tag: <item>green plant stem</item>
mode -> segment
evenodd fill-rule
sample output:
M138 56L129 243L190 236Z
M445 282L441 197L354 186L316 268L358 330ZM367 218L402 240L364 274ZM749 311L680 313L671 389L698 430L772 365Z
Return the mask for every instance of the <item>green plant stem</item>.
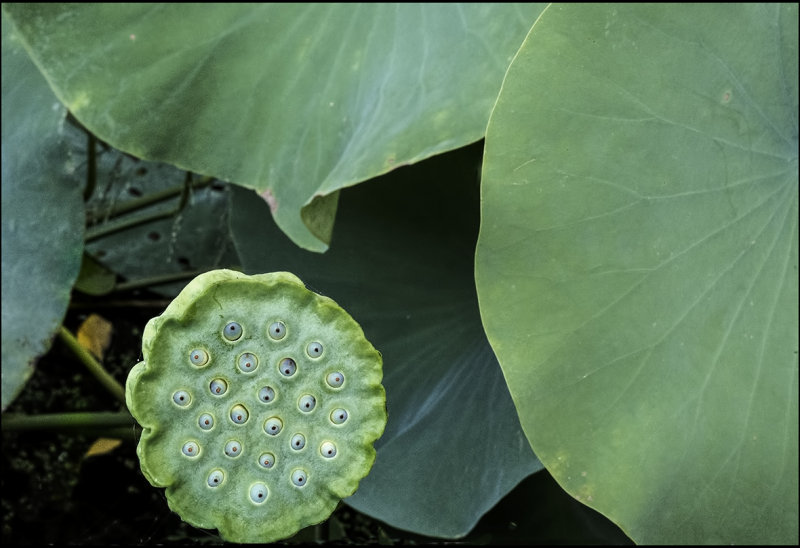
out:
M125 405L125 390L123 386L106 371L103 367L77 340L67 329L61 326L59 333L59 337L84 364L106 389L120 401Z
M127 432L131 432L135 422L131 415L126 411L120 412L77 412L31 415L20 413L8 413L2 415L2 432L19 431L57 430L62 431L77 431L84 433L88 431L105 430L125 428ZM115 434L121 434L123 430L114 430Z

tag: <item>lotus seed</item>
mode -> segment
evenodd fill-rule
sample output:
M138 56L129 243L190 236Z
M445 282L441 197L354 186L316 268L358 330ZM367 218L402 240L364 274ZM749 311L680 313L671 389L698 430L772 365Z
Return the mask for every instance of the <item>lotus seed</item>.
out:
M334 457L336 454L336 446L331 442L323 442L320 447L320 452L323 457L330 458Z
M276 340L280 340L284 338L286 331L285 325L281 322L273 322L269 327L269 335L272 339Z
M292 449L298 450L302 449L305 445L305 435L297 433L293 436L291 440L291 445Z
M266 499L268 494L268 490L265 484L261 483L257 483L252 485L250 489L250 497L253 502L260 503L264 502Z
M265 423L264 429L266 433L273 436L279 434L283 426L282 420L276 417L270 417Z
M312 358L316 358L322 355L323 347L321 343L317 342L311 342L307 347L307 354Z
M288 377L293 376L297 369L296 362L291 358L284 358L280 363L279 369L283 375Z
M236 341L241 337L242 333L242 328L240 324L236 322L229 322L225 327L223 331L223 335L227 340L232 341Z
M291 478L293 483L298 486L304 486L307 480L307 475L304 470L300 469L295 469L292 474Z
M242 451L241 443L235 440L229 440L226 444L224 450L225 454L229 457L236 457L240 455Z
M259 463L265 468L272 468L275 462L275 456L271 453L262 453L259 458Z
M301 412L309 412L313 410L315 406L316 402L314 396L310 395L304 395L299 399L298 406Z
M222 396L227 390L227 384L225 380L217 378L213 380L210 384L210 390L213 395Z
M247 421L249 416L248 412L244 406L240 405L236 405L231 409L230 416L232 421L237 424L243 424Z
M269 386L265 386L260 389L259 394L259 398L262 402L267 403L273 401L275 397L275 392L273 388Z
M213 416L207 413L200 415L198 421L199 427L204 430L209 430L213 427L214 421Z
M345 422L348 418L348 414L346 410L338 408L332 412L330 416L330 420L335 424L341 424Z
M216 487L221 484L224 478L224 473L218 469L214 469L209 475L207 481L208 485L212 487Z
M173 400L178 406L185 407L191 402L191 398L187 391L182 390L178 390L173 395Z
M199 453L199 445L195 442L189 441L184 444L182 448L183 454L190 457L196 457Z
M209 358L208 354L205 350L201 349L193 349L190 354L190 360L194 365L199 366L203 366L208 362Z
M240 356L238 363L239 368L244 372L250 372L255 370L258 363L258 359L257 356L251 353L245 353Z
M326 381L330 387L336 388L340 387L344 381L344 375L340 372L334 372L327 375Z

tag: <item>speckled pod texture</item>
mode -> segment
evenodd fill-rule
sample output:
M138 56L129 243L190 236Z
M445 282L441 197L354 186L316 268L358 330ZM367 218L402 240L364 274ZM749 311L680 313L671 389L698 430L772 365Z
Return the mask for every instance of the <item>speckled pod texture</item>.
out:
M197 276L160 315L146 324L143 340L143 360L130 371L126 386L127 407L144 429L137 450L143 473L154 486L165 487L170 508L195 527L215 529L228 541L265 543L289 537L300 529L327 519L341 499L352 494L375 460L374 441L382 435L387 420L381 355L365 338L361 328L336 302L308 290L294 274L281 272L249 276L229 270L217 270Z

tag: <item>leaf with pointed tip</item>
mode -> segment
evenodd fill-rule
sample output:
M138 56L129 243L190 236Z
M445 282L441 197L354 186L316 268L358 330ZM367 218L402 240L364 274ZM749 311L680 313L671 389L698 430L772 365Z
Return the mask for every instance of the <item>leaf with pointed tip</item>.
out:
M271 204L276 222L299 246L317 251L327 250L335 208L335 196L322 205L314 203L339 189L481 138L508 63L543 6L539 4L101 4L27 4L5 4L3 8L21 28L29 48L65 105L96 135L118 148L144 159L170 162L178 167L257 189Z

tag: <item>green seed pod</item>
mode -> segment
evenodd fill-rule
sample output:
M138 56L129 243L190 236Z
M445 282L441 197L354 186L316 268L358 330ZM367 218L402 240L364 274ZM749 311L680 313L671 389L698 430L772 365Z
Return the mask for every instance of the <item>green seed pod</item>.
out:
M143 361L133 366L126 384L126 404L143 429L137 452L143 474L155 487L165 487L169 507L194 527L218 529L224 540L243 543L269 543L289 537L302 528L326 520L342 498L352 495L376 459L373 444L382 434L387 420L380 353L366 340L360 326L332 300L309 291L295 275L283 272L249 276L226 269L205 273L191 281L160 316L149 321L143 334Z

